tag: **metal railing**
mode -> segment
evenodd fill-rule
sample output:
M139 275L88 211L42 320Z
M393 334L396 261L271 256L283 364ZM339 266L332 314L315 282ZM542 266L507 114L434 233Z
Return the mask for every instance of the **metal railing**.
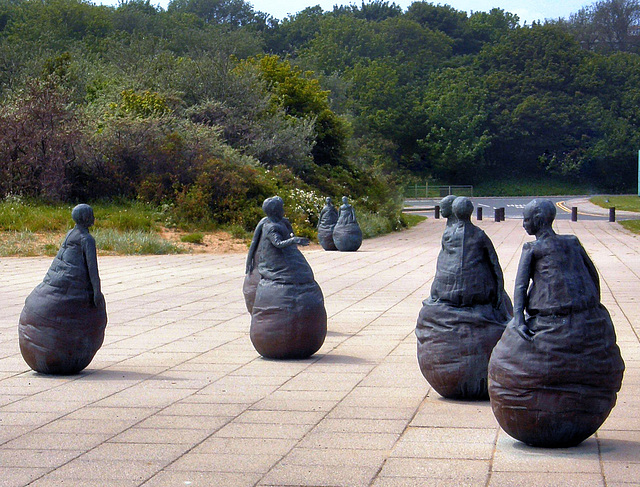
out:
M430 185L426 183L424 184L413 184L405 186L404 193L405 198L419 199L422 198L440 198L452 194L459 196L464 196L473 197L473 185Z

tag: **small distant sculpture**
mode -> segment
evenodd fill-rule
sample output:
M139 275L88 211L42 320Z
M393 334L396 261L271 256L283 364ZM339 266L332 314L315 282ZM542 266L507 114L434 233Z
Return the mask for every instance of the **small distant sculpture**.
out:
M557 235L551 227L557 210L550 200L532 200L525 208L523 225L527 233L536 237L535 241L524 244L516 279L514 298L514 316L493 352L489 366L489 391L492 409L501 427L511 436L529 445L545 447L568 447L577 445L590 436L599 428L614 407L625 368L616 340L613 324L607 310L600 302L600 288L597 270L577 238L571 235Z
M75 374L87 367L102 344L107 321L106 306L99 279L95 241L88 231L94 222L93 210L89 205L81 204L72 209L72 217L76 224L67 234L42 283L37 286L26 299L19 321L19 344L23 358L33 370L46 374L66 375Z
M333 231L333 238L336 248L340 251L357 251L360 247L362 243L362 232L356 218L354 209L348 202L348 198L343 196L342 201L343 203L340 208L337 222Z
M322 291L316 282L311 268L297 246L310 244L308 239L295 236L290 223L284 216L283 200L277 196L264 200L263 209L267 216L257 225L247 259L247 276L256 268L260 277L257 283L250 311L252 315L250 333L251 341L258 352L266 358L283 359L299 359L309 357L319 350L325 340L327 329L327 318Z
M333 237L334 228L338 220L338 212L333 204L331 198L327 196L325 205L320 213L318 224L318 240L323 249L329 251L338 250L334 242Z
M421 372L433 388L445 398L475 400L488 398L487 383L487 368L492 349L500 338L511 315L512 308L510 299L504 291L503 275L496 252L491 241L483 231L471 223L470 219L474 206L468 198L448 196L441 201L442 214L449 219L442 238L442 248L439 255L430 297L424 301L416 324L417 354Z

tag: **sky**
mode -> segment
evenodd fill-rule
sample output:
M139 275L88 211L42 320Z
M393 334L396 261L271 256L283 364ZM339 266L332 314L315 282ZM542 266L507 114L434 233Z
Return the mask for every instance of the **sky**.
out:
M457 10L471 12L488 11L496 7L518 15L521 21L530 23L536 20L554 19L560 17L567 17L584 6L591 5L595 0L502 0L448 0L436 1L429 2L435 4L448 4ZM352 4L360 6L363 1L320 0L316 1L310 0L247 0L253 5L255 10L268 13L279 19L300 11L310 6L319 5L325 10L332 10L335 4L347 5ZM405 10L414 0L389 0L389 3L395 3Z
M554 19L561 17L567 17L584 6L591 5L596 0L447 0L440 1L432 0L432 4L448 4L457 10L470 12L475 11L488 11L496 7L515 14L520 18L521 23L530 23L537 20ZM332 10L335 4L344 5L354 4L360 6L363 1L335 0L248 0L255 10L268 13L278 19L282 19L290 14L294 14L311 6L320 5L325 11ZM414 0L388 0L406 9ZM96 4L118 5L118 0L94 0ZM152 4L166 8L169 0L151 0Z

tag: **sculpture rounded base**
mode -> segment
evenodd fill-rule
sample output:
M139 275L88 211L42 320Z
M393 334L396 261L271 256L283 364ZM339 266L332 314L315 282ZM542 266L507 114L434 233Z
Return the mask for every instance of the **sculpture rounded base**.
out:
M324 342L327 331L327 318L322 291L316 282L297 284L288 284L262 279L258 285L251 319L250 338L256 350L265 358L280 359L301 359L309 357L319 350Z
M338 223L334 228L333 235L333 240L336 248L340 251L357 251L361 246L363 238L361 229L357 223L342 225Z
M576 406L580 409L566 411L556 410L555 406L567 400L566 392L560 392L540 390L533 393L534 398L539 407L549 409L524 409L502 401L496 387L492 386L492 394L491 404L493 412L499 424L506 433L518 440L531 446L550 448L564 448L576 446L596 432L606 419L616 402L615 394L597 399L589 398L575 397ZM590 407L594 407L592 411L588 411Z
M66 375L77 374L88 366L104 341L104 332L106 324L106 311L95 308L93 313L85 314L74 319L56 320L46 319L36 314L25 306L21 314L18 328L20 351L25 361L32 370L45 374L58 375Z
M333 251L338 250L334 242L333 237L333 227L328 229L320 227L318 229L318 240L323 249L327 251Z
M491 304L462 307L456 307L441 301L426 299L419 315L416 328L417 344L417 354L420 370L431 386L443 397L452 399L475 400L488 400L487 377L487 368L492 349L498 341L503 332L509 317L505 310L495 309Z
M242 289L246 307L250 314L252 312L256 295L258 284L262 277L255 266L251 273L245 274L245 278L243 282L243 287Z
M544 447L562 447L575 446L593 434L607 418L616 401L617 393L621 385L624 367L609 314L602 305L565 315L534 316L527 320L527 325L534 332L533 341L526 340L519 335L511 321L493 352L489 364L489 393L493 411L501 427L511 436L530 445Z

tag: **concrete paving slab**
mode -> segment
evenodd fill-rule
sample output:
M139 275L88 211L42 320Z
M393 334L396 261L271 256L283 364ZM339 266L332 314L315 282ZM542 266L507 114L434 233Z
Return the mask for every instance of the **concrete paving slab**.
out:
M512 439L500 430L487 402L446 401L431 389L417 367L414 329L421 302L429 293L445 221L430 219L408 231L365 241L359 252L345 253L303 249L325 294L329 331L325 344L315 356L303 361L263 360L252 347L248 334L250 321L241 292L245 254L129 257L98 257L109 314L105 343L85 372L71 377L46 377L30 371L19 354L16 327L25 296L42 280L51 258L1 258L0 321L0 466L3 485L47 487L202 486L431 486L640 486L640 238L609 222L557 222L556 231L578 235L601 273L602 297L612 316L627 369L618 404L598 433L576 448L564 450L534 449ZM498 223L488 220L478 223L493 240L505 274L506 289L511 294L523 242L530 240L516 219Z

